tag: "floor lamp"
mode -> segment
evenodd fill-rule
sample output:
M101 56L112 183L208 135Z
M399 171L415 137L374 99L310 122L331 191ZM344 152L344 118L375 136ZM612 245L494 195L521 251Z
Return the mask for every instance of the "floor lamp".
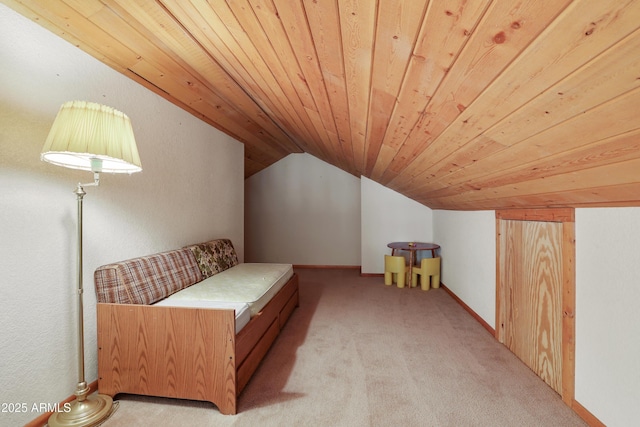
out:
M76 399L70 403L70 411L53 413L48 422L49 427L68 426L93 426L98 424L111 414L113 405L111 397L98 394L89 395L90 390L85 380L84 363L83 292L82 204L85 193L83 186L98 186L100 172L115 173L130 173L142 171L141 164L129 118L121 112L109 107L94 103L81 101L71 101L62 105L56 117L41 153L41 160L60 166L90 171L94 173L94 182L87 184L78 183L75 193L77 197L77 299L78 383L75 393Z

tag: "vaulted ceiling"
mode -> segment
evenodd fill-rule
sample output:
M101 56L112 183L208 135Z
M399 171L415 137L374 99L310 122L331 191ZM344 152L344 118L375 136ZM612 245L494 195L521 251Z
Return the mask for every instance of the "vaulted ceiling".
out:
M492 209L518 207L591 206L640 206L640 0L148 0L0 0L110 66L245 144L245 176L251 176L291 153L306 152L359 177L367 177L434 209Z

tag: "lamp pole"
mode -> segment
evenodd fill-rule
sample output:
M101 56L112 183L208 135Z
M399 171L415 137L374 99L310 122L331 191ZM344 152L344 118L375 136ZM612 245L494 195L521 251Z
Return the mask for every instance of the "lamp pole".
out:
M88 393L89 389L85 380L84 354L83 301L83 198L86 193L82 185L78 183L75 193L77 196L77 303L78 323L77 334L78 344L78 383L76 393L78 401L84 401Z
M47 422L50 427L81 427L98 425L108 417L114 408L111 396L98 394L89 396L90 389L85 380L84 345L84 339L83 290L83 199L86 194L82 184L78 183L75 193L77 197L77 312L78 316L77 327L77 333L78 381L75 393L76 398L71 404L69 412L54 412ZM97 186L99 182L99 174L94 172L94 183L84 184Z

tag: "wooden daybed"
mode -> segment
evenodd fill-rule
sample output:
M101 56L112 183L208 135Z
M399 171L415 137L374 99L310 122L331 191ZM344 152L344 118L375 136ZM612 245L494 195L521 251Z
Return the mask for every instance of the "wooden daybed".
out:
M216 405L222 414L237 414L237 399L299 301L297 274L292 274L275 294L260 311L252 315L247 324L236 335L236 312L232 309L180 307L152 305L168 296L202 281L207 277L227 270L230 275L238 262L232 244L227 238L213 241L180 249L112 264L98 268L95 273L97 299L98 379L98 392L113 397L119 393L125 393L208 401Z

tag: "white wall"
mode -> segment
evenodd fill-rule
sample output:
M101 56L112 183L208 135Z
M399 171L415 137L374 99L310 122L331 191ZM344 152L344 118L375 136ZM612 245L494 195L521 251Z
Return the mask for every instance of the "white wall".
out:
M365 177L361 177L362 208L361 213L362 240L361 245L362 257L361 261L362 273L369 274L380 274L384 272L384 254L391 254L391 249L387 248L388 243L396 241L411 241L434 242L432 222L432 210L425 206L377 183Z
M308 154L292 154L245 180L246 206L246 259L250 262L280 262L301 265L336 265L357 266L360 262L360 180L353 176Z
M434 240L441 245L441 281L455 294L488 324L495 329L496 250L495 241L495 211L453 211L435 210L433 223L434 233Z
M593 208L595 209L576 209L576 399L608 427L637 425L640 418L640 283L640 208Z
M245 232L246 260L252 262L284 262L298 265L331 266L341 265L362 267L362 273L369 274L383 273L384 268L383 259L391 250L385 245L393 241L433 241L431 209L364 177L359 179L308 154L292 154L245 180Z
M104 65L46 30L0 4L0 291L0 402L27 403L27 413L0 413L0 425L21 425L41 415L30 410L33 404L60 402L75 392L77 379L75 289L76 200L73 191L78 181L92 181L91 174L57 167L40 161L39 154L56 113L63 102L76 99L98 102L120 109L131 117L143 165L143 172L129 176L103 175L100 187L86 187L84 257L86 360L86 381L91 382L97 379L95 305L92 274L95 268L106 263L174 248L216 237L232 238L241 257L244 249L243 145L205 124Z

